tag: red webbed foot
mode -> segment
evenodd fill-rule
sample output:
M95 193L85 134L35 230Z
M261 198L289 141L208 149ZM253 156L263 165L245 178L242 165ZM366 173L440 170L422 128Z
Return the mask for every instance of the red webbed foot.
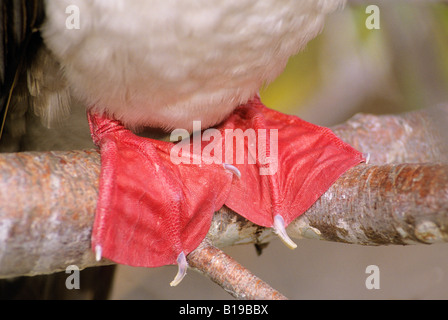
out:
M330 129L313 125L298 118L267 109L257 97L248 103L239 107L220 125L203 131L197 130L191 134L182 129L172 131L172 140L183 139L177 143L154 140L137 136L116 121L103 116L89 114L89 122L94 142L100 147L102 164L97 208L92 237L92 245L98 258L104 257L116 262L133 266L154 267L178 263L179 271L172 285L178 284L187 271L186 255L195 249L204 238L209 230L213 213L225 205L257 225L273 228L288 247L293 248L297 245L286 234L286 226L310 207L337 179L344 172L364 160L363 155L335 136Z
M154 267L178 263L179 271L172 285L178 284L185 274L187 267L185 256L199 245L209 230L213 213L221 208L230 190L233 174L221 165L188 164L175 164L170 158L170 153L173 143L144 138L136 135L122 126L119 122L106 117L88 113L88 118L94 142L100 147L101 157L101 166L99 194L92 237L92 245L98 258L104 257L118 263L134 266Z
M244 138L245 147L239 149L248 151L243 156L238 154L238 147L234 149L234 164L241 173L241 179L235 180L225 204L233 210L256 224L267 227L272 227L276 233L287 246L293 249L297 246L288 236L286 232L286 226L309 208L338 178L345 171L364 160L363 155L341 140L329 129L309 123L295 116L286 115L267 108L260 101L258 97L250 102L236 109L226 122L221 125L221 130L226 137L225 146L233 145L229 141L233 139L241 141L238 135Z

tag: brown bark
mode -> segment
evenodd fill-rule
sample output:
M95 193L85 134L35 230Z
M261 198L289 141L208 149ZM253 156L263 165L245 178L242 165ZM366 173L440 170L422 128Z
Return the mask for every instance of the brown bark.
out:
M439 242L448 242L448 165L416 164L404 164L394 165L390 164L381 166L371 165L360 165L352 169L345 174L301 217L295 220L289 228L292 237L315 237L325 240L365 245L400 245L422 243L429 244Z
M189 265L203 273L229 293L234 297L238 299L251 300L284 300L287 298L272 288L266 283L254 275L248 270L235 261L229 256L222 251L213 246L207 240L202 242L199 247L188 255L188 261Z
M365 245L399 245L425 243L448 242L448 165L440 164L429 164L369 165L361 164L349 170L311 207L302 215L292 222L287 229L289 235L294 238L306 238ZM208 237L216 246L221 247L247 243L265 243L275 236L271 230L259 227L239 216L225 206L215 214Z
M342 124L332 128L335 133L342 139L360 151L370 154L370 163L375 164L398 163L429 163L448 162L448 132L446 129L448 126L448 105L401 114L393 115L383 115L359 114Z
M13 153L0 155L0 278L13 276L42 274L65 270L66 265L75 264L81 268L97 265L90 249L90 238L97 197L97 186L100 169L100 157L97 151L86 151L34 153Z

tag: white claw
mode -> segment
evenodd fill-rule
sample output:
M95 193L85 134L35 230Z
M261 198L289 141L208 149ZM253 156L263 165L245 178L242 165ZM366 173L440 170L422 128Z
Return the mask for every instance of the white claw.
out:
M274 226L273 224L274 231L279 237L286 246L291 249L295 249L297 246L289 237L286 231L285 227L285 223L283 217L280 215L276 215L274 218Z
M188 264L186 260L186 257L183 251L178 255L177 261L178 267L178 273L177 273L175 278L170 284L170 286L177 286L182 280L185 277L188 266Z
M365 164L369 164L370 160L370 155L371 157L370 153L365 153L363 154L365 158Z
M230 171L240 179L241 177L241 172L234 166L229 164L225 164L224 162L223 166L225 169Z
M102 247L100 245L96 245L95 248L95 257L96 261L100 261L102 257Z

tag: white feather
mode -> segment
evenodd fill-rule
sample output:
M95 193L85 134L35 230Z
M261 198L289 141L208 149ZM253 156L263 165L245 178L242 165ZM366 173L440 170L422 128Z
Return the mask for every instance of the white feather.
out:
M343 0L133 0L46 0L47 21L42 30L45 43L59 60L74 94L97 112L106 112L131 128L145 126L160 127L165 129L180 128L191 129L193 120L201 120L203 127L212 126L223 120L235 107L253 97L262 85L271 81L282 72L289 57L297 52L319 33L323 26L324 15L343 5ZM80 15L80 29L66 29L66 21L69 16L65 9L70 5L77 5Z

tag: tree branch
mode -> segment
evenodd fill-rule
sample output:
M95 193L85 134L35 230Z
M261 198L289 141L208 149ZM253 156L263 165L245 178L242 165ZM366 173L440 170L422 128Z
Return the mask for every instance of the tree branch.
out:
M448 242L448 165L418 164L384 165L380 166L361 164L349 170L304 214L292 222L287 229L289 235L294 238L306 238L365 245L387 245ZM208 237L217 247L222 247L248 243L265 243L275 236L271 230L260 227L246 220L224 206L215 215Z
M238 299L253 300L286 300L285 296L273 289L266 283L254 275L248 270L235 261L229 256L222 251L211 245L207 238L192 252L188 256L188 260L189 266L196 269L208 277L219 285L234 297Z
M446 136L442 134L446 125L448 107L443 107L404 114L383 116L359 115L342 125L332 128L337 135L360 150L371 154L369 165L363 164L349 170L303 215L294 221L288 228L289 235L298 238L315 238L324 240L373 245L448 242L448 173ZM0 201L2 205L0 213L0 278L51 273L64 270L70 263L82 268L111 263L107 261L96 262L90 248L90 236L95 212L100 164L100 156L96 150L83 151L4 154L0 155ZM261 243L269 241L274 235L271 230L257 226L224 207L215 214L207 239L216 247L250 243ZM205 262L212 252L222 264L233 263L212 247L202 247L200 255L197 250L188 257L189 263L229 290L237 297L241 297L241 286L218 273ZM253 297L270 295L283 298L278 292L266 286ZM235 264L228 271L239 267ZM251 274L242 270L250 278ZM404 162L419 162L414 164Z
M346 122L332 128L335 134L358 150L370 154L370 164L405 163L438 163L443 162L448 163L448 133L446 129L448 124L448 105L446 105L395 115L384 115L358 114Z

